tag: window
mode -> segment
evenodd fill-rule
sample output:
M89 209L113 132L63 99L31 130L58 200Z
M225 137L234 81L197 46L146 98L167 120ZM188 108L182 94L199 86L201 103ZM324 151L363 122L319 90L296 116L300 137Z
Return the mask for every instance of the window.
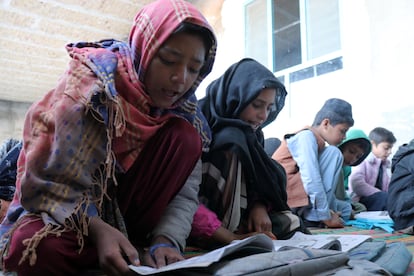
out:
M273 63L275 71L279 71L295 65L300 64L302 59L301 50L300 28L301 24L300 19L299 0L274 0L272 5L273 23L272 30L273 28L273 35L274 57Z
M268 64L268 46L267 39L268 35L267 22L267 11L266 4L267 0L256 0L252 1L246 5L245 12L246 23L245 34L246 41L245 43L246 47L246 51L249 57L254 57L258 61L265 65Z
M256 58L260 55L260 60L271 60L272 67L275 72L287 69L291 67L304 64L302 68L313 66L312 61L340 50L341 48L339 18L339 0L255 0L246 5L246 54ZM267 50L262 47L267 45L266 41L271 41L269 49L273 49L270 51L271 59L267 58ZM271 20L266 20L266 16L271 17ZM263 9L270 10L269 14ZM270 21L270 28L266 27ZM261 55L257 54L261 49ZM272 33L267 32L268 28Z

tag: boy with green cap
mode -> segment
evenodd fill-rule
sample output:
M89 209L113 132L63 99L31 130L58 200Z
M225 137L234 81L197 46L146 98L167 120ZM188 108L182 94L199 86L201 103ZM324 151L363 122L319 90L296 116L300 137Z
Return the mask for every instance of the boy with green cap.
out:
M364 211L366 211L366 207L362 204L358 202L352 202L347 192L348 190L348 179L351 172L351 167L359 165L368 155L371 151L371 143L368 137L361 129L357 129L353 128L346 133L346 137L338 146L342 153L344 158L342 170L342 175L340 175L335 193L337 199L347 201L351 203L353 212L351 213L355 214Z

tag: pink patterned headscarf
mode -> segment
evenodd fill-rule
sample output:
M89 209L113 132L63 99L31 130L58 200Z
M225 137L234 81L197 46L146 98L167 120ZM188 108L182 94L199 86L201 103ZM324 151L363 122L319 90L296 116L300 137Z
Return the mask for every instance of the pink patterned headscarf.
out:
M184 117L192 123L202 137L204 149L207 150L210 140L210 131L207 123L198 107L194 94L196 89L212 68L216 50L216 43L212 29L204 17L194 6L183 0L160 0L152 3L143 8L135 17L129 37L129 43L133 65L129 60L125 62L126 74L121 74L122 82L117 79L117 83L122 83L125 87L117 90L123 100L121 102L123 111L128 109L129 113L124 113L125 119L134 131L126 131L123 136L114 140L114 150L119 160L123 163L124 169L128 169L137 156L140 150L147 140L174 114ZM149 64L160 47L177 29L184 22L191 23L209 30L211 34L212 46L207 52L207 60L194 84L169 112L165 113L158 117L150 116L151 100L143 86L144 77ZM139 75L137 80L135 72ZM129 71L134 71L132 75Z

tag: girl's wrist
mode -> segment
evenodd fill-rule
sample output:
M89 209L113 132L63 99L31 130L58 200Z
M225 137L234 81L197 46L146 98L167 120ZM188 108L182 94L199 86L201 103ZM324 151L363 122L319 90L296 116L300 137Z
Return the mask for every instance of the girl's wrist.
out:
M155 244L151 246L148 250L149 253L152 259L155 259L155 251L160 248L162 247L173 248L177 250L179 249L175 246L171 244L167 243L157 243L159 244Z

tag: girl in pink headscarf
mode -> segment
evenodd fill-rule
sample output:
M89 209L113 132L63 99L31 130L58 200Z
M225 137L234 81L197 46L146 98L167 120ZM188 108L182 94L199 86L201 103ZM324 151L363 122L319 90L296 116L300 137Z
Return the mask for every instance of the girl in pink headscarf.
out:
M197 194L201 176L201 154L203 149L207 149L210 139L209 129L198 107L194 94L196 88L211 70L214 61L216 45L214 34L206 20L194 6L183 0L158 0L145 7L136 15L129 39L129 44L113 40L107 40L91 43L76 43L66 46L71 59L68 69L56 87L30 108L25 119L22 150L19 159L15 194L6 218L1 224L3 269L23 275L65 275L76 274L82 269L100 266L108 274L118 275L129 272L128 263L158 267L181 260L186 238L190 232L192 219L198 204Z

